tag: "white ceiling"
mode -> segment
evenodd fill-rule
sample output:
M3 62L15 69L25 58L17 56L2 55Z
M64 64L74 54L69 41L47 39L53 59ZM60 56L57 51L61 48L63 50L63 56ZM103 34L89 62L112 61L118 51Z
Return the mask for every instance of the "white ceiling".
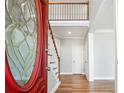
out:
M80 26L76 27L68 26L69 27L65 26L52 26L52 30L55 36L57 36L61 38L77 38L84 39L84 38L88 31L88 27L78 27ZM68 34L68 32L71 32L71 35Z

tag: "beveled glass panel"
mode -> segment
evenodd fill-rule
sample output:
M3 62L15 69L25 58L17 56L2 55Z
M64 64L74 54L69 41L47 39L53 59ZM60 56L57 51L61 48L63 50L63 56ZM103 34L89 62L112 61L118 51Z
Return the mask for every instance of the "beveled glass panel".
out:
M22 86L26 84L30 78L34 68L36 59L37 41L37 26L36 11L35 0L6 0L5 4L6 6L6 28L5 35L6 49L8 60L9 66L12 74L14 78L17 82L18 84Z

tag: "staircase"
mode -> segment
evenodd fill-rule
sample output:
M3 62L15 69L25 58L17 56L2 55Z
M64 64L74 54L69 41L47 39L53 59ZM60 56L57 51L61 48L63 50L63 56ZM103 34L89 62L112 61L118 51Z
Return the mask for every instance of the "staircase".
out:
M48 93L54 93L57 87L59 86L60 82L60 59L57 48L54 37L52 30L50 26L50 25L49 23L48 36L48 51L47 49L48 53L48 69L49 67L48 72Z

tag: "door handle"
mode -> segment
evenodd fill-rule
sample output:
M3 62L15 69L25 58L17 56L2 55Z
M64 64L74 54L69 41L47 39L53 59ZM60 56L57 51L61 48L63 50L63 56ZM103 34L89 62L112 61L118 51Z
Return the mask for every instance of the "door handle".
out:
M51 71L51 67L46 67L47 72L48 71Z
M50 49L45 49L46 52L50 51L48 50Z
M73 60L73 63L75 63L75 60Z
M85 63L88 63L88 61L85 61Z

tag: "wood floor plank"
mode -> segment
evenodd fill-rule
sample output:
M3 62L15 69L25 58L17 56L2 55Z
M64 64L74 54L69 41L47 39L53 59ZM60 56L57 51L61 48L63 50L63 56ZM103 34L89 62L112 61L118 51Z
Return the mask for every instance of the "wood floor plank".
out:
M61 84L57 90L56 93L114 93L114 88L115 90L114 85L114 81L109 80L99 81L89 82L87 81L85 76L83 75L62 75L60 76L61 82Z

